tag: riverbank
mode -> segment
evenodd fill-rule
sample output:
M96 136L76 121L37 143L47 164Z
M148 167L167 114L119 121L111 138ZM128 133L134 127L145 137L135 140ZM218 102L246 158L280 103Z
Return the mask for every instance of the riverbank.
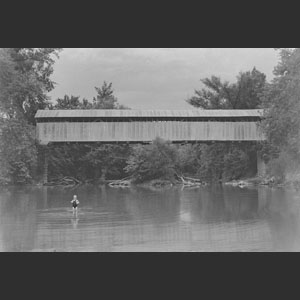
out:
M282 187L288 187L300 189L300 178L292 178L288 177L284 180L281 180L273 176L269 176L258 176L236 180L229 181L225 182L217 182L220 184L234 186L238 187L257 186ZM160 188L176 186L182 185L186 187L199 187L213 184L214 183L200 182L193 184L185 184L181 181L177 180L174 181L162 179L154 179L156 180L151 180L141 183L132 183L132 185L136 186L149 187Z
M227 185L243 187L252 186L260 186L281 187L288 187L300 189L300 179L298 178L293 178L287 177L285 180L279 179L274 176L255 176L257 177L248 178L226 182L223 184Z
M45 184L41 181L28 184L23 184L23 186L38 186L61 187L77 187L86 185L99 186L109 185L110 187L117 188L128 188L132 186L151 188L159 189L162 188L170 188L175 186L192 187L199 187L214 184L200 181L196 182L191 182L187 183L180 180L176 180L160 179L161 178L147 181L141 183L129 180L128 182L126 179L126 184L115 184L111 185L111 181L97 181L89 182L69 181L68 185L66 181L62 184L53 182L49 184ZM258 186L283 187L289 187L293 188L300 189L300 176L287 176L285 180L281 180L272 176L257 176L249 178L243 178L238 180L234 180L225 182L217 182L220 184L237 187ZM9 186L9 184L0 185L1 186ZM123 182L121 179L121 183Z

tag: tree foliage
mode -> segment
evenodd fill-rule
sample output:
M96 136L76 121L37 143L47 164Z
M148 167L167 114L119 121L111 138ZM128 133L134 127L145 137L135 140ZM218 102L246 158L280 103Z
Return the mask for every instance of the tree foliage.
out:
M0 119L0 183L6 183L19 184L31 182L36 166L37 152L35 141L35 130L34 126L28 124L23 120L18 120L11 118L13 119Z
M267 154L270 160L269 167L271 173L276 174L282 179L286 173L297 167L299 174L300 158L300 70L300 48L286 49L278 49L280 59L278 64L274 69L274 78L271 83L266 86L263 96L263 102L265 109L263 127L268 139L268 150Z
M261 103L260 96L264 88L266 81L266 76L255 68L252 71L242 72L237 76L237 80L234 84L227 81L222 82L220 78L216 76L212 76L211 78L206 78L201 80L205 87L200 90L195 90L195 95L186 100L190 104L195 107L206 109L251 109L259 107Z
M1 162L1 178L3 183L12 183L16 184L29 182L34 176L37 157L37 149L34 137L34 117L37 110L47 107L49 103L47 93L53 89L55 83L49 78L53 72L54 57L58 55L60 48L0 48L0 111L1 115L0 126L0 132L1 138L0 142Z
M134 146L132 153L127 161L127 165L125 169L127 173L132 174L137 182L142 182L158 178L171 180L174 179L175 170L175 166L177 159L177 154L176 147L169 142L163 140L157 137L152 144L144 146L140 145Z
M112 87L112 83L108 84L105 80L103 84L99 89L99 87L95 87L96 92L97 90L97 95L93 99L93 108L96 109L128 109L128 108L118 103L118 98L114 95L114 91Z
M49 78L53 72L54 57L58 57L58 53L62 49L58 48L1 48L0 53L0 69L2 70L0 73L0 99L1 111L6 114L6 117L13 118L23 118L30 124L35 124L34 116L37 110L46 108L49 103L49 98L46 94L54 88L54 82Z
M288 151L292 156L300 156L300 90L300 48L294 49L280 49L280 60L274 71L275 78L273 80L271 84L266 86L263 99L265 108L265 119L263 124L269 141L272 145L279 147L282 150Z
M71 96L66 95L62 98L58 98L57 97L56 102L53 106L52 102L49 106L49 109L58 110L80 109L93 109L93 104L86 99L84 97L82 101L80 100L80 96L75 96L71 95Z

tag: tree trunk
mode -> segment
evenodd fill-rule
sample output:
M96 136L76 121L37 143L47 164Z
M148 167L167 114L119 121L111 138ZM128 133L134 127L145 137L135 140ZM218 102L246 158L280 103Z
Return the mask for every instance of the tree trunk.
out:
M257 174L258 176L262 176L262 177L266 175L266 165L264 161L260 152L258 150L257 152Z
M101 179L100 177L101 181L105 181L106 180L107 168L103 168L102 170Z
M47 147L44 151L44 162L43 177L43 183L46 184L48 183L48 151Z

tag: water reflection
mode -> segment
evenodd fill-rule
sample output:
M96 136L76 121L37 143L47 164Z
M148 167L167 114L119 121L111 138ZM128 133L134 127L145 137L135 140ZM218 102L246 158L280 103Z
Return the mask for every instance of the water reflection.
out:
M71 219L71 223L73 227L73 229L76 229L79 221L79 218L77 217L73 217L75 218Z
M30 250L34 241L34 233L36 229L36 216L35 212L36 208L36 201L32 201L29 190L9 189L0 194L1 211L0 212L0 228L1 234L0 247L2 251L26 251Z
M299 239L299 202L300 200L298 194L290 191L269 189L264 191L264 200L266 201L266 205L264 209L272 238L273 248L279 251L298 251L300 242Z
M191 189L174 188L160 190L143 188L119 189L104 187L87 186L75 189L68 189L48 187L29 187L25 188L15 187L5 188L0 191L0 251L300 251L299 230L299 207L300 199L296 191L263 187L257 188L243 188L217 185ZM70 202L74 193L80 201L78 215L73 215Z

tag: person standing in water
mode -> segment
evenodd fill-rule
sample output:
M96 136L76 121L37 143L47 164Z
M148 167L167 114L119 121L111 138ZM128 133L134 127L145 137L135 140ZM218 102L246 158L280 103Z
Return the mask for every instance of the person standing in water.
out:
M76 195L74 195L72 200L71 200L73 211L73 215L76 211L76 216L77 214L77 209L79 202L79 200L78 200Z

